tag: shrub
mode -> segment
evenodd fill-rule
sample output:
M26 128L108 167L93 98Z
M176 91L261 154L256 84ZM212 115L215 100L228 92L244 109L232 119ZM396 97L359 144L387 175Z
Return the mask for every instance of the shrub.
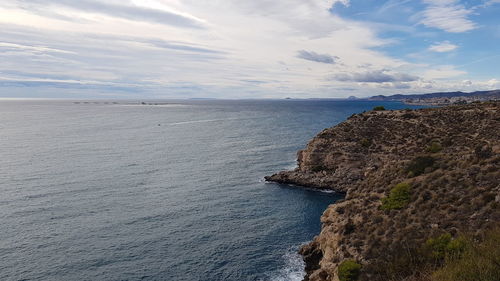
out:
M312 172L320 172L324 170L326 170L326 169L323 165L319 164L312 166L311 169Z
M377 257L375 261L364 266L363 270L368 273L374 273L373 281L399 281L404 280L413 281L500 281L500 228L496 228L485 235L481 243L477 242L477 238L471 235L463 236L453 239L449 233L428 240L424 245L413 243L407 243L411 240L401 241L393 246L390 254L372 244L372 256ZM432 247L444 254L440 260L435 259L430 252Z
M430 146L426 149L431 153L436 153L441 151L442 149L442 147L440 143L436 142L432 142Z
M360 141L360 145L363 147L367 148L371 146L371 140L367 139L368 138L364 138Z
M466 238L462 236L458 237L459 238L454 239L447 245L446 250L447 258L450 259L460 257L461 253L462 254L466 247Z
M482 195L482 198L483 204L486 204L490 202L495 200L496 196L496 194L492 193L486 193Z
M345 226L344 230L344 234L347 235L348 235L354 232L355 230L355 226L350 219Z
M338 272L339 280L342 281L352 281L357 280L360 274L361 270L361 265L355 261L353 260L346 260L341 263L338 268Z
M492 148L488 146L485 146L479 145L475 147L475 153L478 158L483 159L489 158L491 157L493 153L492 152Z
M382 199L382 205L381 207L383 210L400 209L406 206L408 203L410 199L410 185L407 183L399 183L401 184L397 184L394 188L392 188L388 197Z
M459 257L465 248L466 242L465 237L459 237L455 239L452 238L451 234L447 233L434 238L431 238L426 241L425 246L430 253L432 258L436 260L442 260L445 258L454 258Z
M452 240L451 234L446 233L435 238L431 238L426 241L425 245L427 249L429 249L430 252L433 258L438 259L443 259L445 256L446 249L448 245Z
M449 258L446 261L445 266L433 273L432 278L433 281L487 281L500 280L500 229L498 228L489 232L482 243L475 243L470 239L463 239L462 246L463 252L460 256Z
M384 106L377 106L372 109L375 111L385 111L386 110Z
M410 177L417 176L422 174L425 172L426 168L432 168L435 162L435 159L431 156L421 156L417 157L411 161L406 169L406 171Z

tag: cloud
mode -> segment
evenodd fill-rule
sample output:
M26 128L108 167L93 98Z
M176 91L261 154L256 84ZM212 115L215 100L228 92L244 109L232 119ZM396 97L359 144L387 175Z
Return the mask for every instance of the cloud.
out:
M21 8L39 12L43 14L47 12L47 8L53 6L57 6L72 10L83 11L91 13L95 13L130 20L143 21L188 28L204 28L203 21L192 16L172 11L141 6L130 4L123 4L124 1L119 2L115 1L80 0L76 1L70 0L17 0L16 2Z
M339 57L326 54L319 54L315 52L311 51L301 50L299 51L298 52L297 57L302 59L311 61L316 62L328 64L335 64Z
M382 14L396 7L399 7L407 3L413 1L411 0L389 0L383 4L377 11L378 14Z
M385 70L376 70L374 71L370 71L358 73L345 73L337 74L332 77L333 80L344 82L351 82L374 83L402 82L409 82L416 81L420 78L413 75L402 73L391 73Z
M337 1L333 1L333 5L332 6L338 3L343 5L347 7L351 6L350 5L350 0L335 0Z
M385 83L376 84L376 87L384 89L400 89L398 90L405 89L411 89L412 87L412 85L408 82L383 82Z
M0 42L0 71L3 81L0 86L0 91L6 87L17 87L24 88L29 96L27 87L67 89L71 88L80 90L89 89L88 93L94 95L100 91L89 91L98 88L105 92L112 92L116 91L132 93L136 88L147 89L151 86L157 87L154 93L162 93L161 87L181 79L188 79L187 75L196 76L199 68L206 70L211 65L214 73L216 66L215 60L221 60L226 56L224 52L208 48L200 44L147 37L123 36L104 34L78 33L42 30L16 27L5 25L4 29L0 30L0 37L9 42ZM141 92L151 94L151 90ZM187 62L196 60L196 64ZM8 93L15 93L9 88ZM170 79L161 79L166 76Z
M85 34L85 37L99 40L108 41L108 40L120 42L135 43L141 43L145 45L149 45L153 47L158 48L181 51L187 52L200 53L219 55L227 54L228 53L222 50L218 50L201 45L187 42L167 40L155 38L151 38L135 36L116 36L107 34L103 35L99 34Z
M484 7L487 7L495 4L500 3L500 0L491 0L487 1L484 5Z
M467 72L460 70L456 69L454 66L450 65L443 65L445 66L440 66L435 68L429 69L424 72L423 77L430 80L439 79L446 79L461 76L467 74Z
M166 96L185 90L170 85L200 84L198 96L236 97L263 97L277 97L290 94L316 96L330 95L322 87L332 82L325 81L325 74L333 68L355 67L367 61L377 68L389 68L396 67L404 62L372 49L387 44L367 24L344 19L332 13L338 0L282 0L278 1L258 0L251 1L141 0L141 4L162 3L181 14L203 19L204 29L165 24L160 25L153 21L136 21L137 15L132 15L124 20L113 11L102 11L95 5L91 9L80 5L95 4L97 0L76 2L74 7L68 7L69 0L38 0L28 1L7 0L0 2L1 23L0 36L2 42L26 47L15 49L12 45L0 47L0 72L9 79L11 86L15 80L43 87L50 83L38 79L55 79L51 83L60 83L64 80L75 81L95 81L101 83L104 91L116 89L104 85L111 83L128 87L132 85L155 85L155 91L144 91L149 97ZM129 1L101 0L108 5L134 7ZM53 12L77 19L69 21L59 17L52 17ZM75 83L66 83L65 87L82 87ZM42 14L38 11L43 5L48 13ZM342 64L336 62L337 56L342 58ZM311 61L318 64L311 70ZM153 4L149 9L158 10ZM94 95L95 91L89 91L89 96ZM37 48L43 52L30 49ZM9 6L4 3L15 3Z
M458 46L449 42L450 41L442 41L444 42L439 42L434 44L428 48L430 51L442 53L443 52L449 52L454 50L458 48Z
M420 23L426 26L443 30L447 32L456 33L460 33L469 31L474 29L478 26L472 21L468 17L473 11L466 9L464 5L460 4L457 0L424 0L422 1L428 5L424 11L420 14L421 18Z
M379 93L402 92L416 92L427 87L438 89L459 74L458 67L443 68L427 50L423 52L427 57L417 60L403 54L415 40L398 40L393 34L416 37L436 38L440 31L431 31L420 25L408 26L404 23L385 19L381 22L391 21L390 29L350 14L360 7L344 8L339 5L350 5L347 0L260 0L244 1L224 0L210 1L186 0L1 0L0 5L0 73L9 89L0 88L4 95L23 92L27 95L43 92L47 94L62 95L71 89L95 98L98 93L119 93L151 98L166 97L189 97L252 98L267 97L276 98L288 96L301 97L326 97L348 95L365 96ZM414 11L421 7L412 1L392 1L386 6L391 12L404 7L390 7L403 3ZM440 39L434 44L411 46L423 50L442 43ZM458 77L454 85L461 85L462 80L475 77ZM440 5L456 6L456 2L442 1ZM465 41L460 51L466 52ZM342 16L335 12L342 7Z
M496 89L500 88L500 81L496 79L491 79L487 81L486 84L490 89Z
M36 53L59 53L74 54L74 52L59 49L51 48L43 46L34 46L18 44L6 42L0 42L0 51L10 51L8 50L15 51L28 51Z

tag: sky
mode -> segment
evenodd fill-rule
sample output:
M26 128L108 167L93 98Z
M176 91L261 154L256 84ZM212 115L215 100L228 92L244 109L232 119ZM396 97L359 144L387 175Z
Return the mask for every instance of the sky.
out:
M146 0L0 0L0 98L149 98L153 99L172 98L343 98L351 96L363 97L379 95L500 89L500 0L459 1L455 0Z

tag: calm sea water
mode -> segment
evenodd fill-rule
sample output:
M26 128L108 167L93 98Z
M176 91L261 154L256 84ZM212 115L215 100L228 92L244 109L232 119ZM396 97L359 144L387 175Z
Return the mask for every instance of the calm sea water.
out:
M295 253L299 245L312 239L320 230L319 217L327 206L339 199L339 195L264 183L261 178L276 171L293 168L296 154L318 131L342 121L351 114L370 109L381 102L304 101L286 100L282 101L181 101L167 105L140 105L136 102L103 103L76 103L69 101L0 101L0 280L190 280L301 280L304 265ZM397 103L381 103L389 108L403 108L408 106Z

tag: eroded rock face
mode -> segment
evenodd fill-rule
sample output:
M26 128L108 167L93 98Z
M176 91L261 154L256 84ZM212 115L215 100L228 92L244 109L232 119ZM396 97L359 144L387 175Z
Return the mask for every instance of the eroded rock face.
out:
M479 234L493 224L500 222L500 213L497 200L500 189L499 180L500 144L500 103L484 103L431 109L368 112L352 116L346 121L334 127L324 130L311 140L305 149L298 153L298 168L293 171L284 171L266 178L270 181L338 191L346 193L345 200L330 206L321 217L322 231L311 243L300 250L306 261L307 280L338 280L337 267L342 260L353 259L364 265L361 280L385 280L381 264L394 260L404 247L419 247L430 237L444 233L456 234L466 232ZM381 210L381 199L387 196L392 187L401 182L409 183L411 187L410 201L404 208L397 210ZM425 167L422 174L416 176L406 169L411 161L421 156L432 157L435 161L432 167ZM433 143L440 144L431 149Z

